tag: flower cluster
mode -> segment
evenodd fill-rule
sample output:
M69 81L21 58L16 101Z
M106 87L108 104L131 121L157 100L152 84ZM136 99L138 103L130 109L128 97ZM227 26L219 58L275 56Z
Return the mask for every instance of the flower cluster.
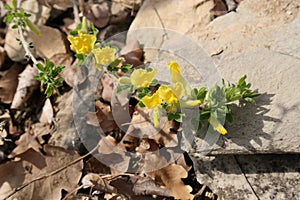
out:
M122 59L116 56L117 50L108 46L101 47L98 43L94 28L93 33L89 33L86 24L83 20L83 25L71 35L68 38L71 44L70 48L76 52L76 57L79 58L81 65L91 54L94 58L96 67L101 71L105 67L106 72L112 72L114 76L120 76L116 73L120 70L125 73L131 72L130 76L123 76L118 78L119 84L117 92L127 91L138 98L140 106L153 110L153 124L157 129L160 125L161 111L166 110L169 120L175 120L179 122L183 122L184 113L181 113L181 108L188 108L197 109L199 112L198 124L195 125L199 130L204 125L209 124L215 130L221 134L226 135L227 131L223 126L221 122L226 116L226 120L231 121L232 115L230 107L232 102L239 100L244 100L254 104L253 98L260 95L253 90L249 90L251 85L245 82L246 76L242 77L236 85L228 83L227 87L224 82L222 87L216 85L210 89L204 88L191 88L182 74L179 64L172 60L168 65L173 84L159 84L155 77L159 70L150 68L146 69L141 68L132 70L133 66L126 64L121 66Z
M92 33L88 33L87 29L88 31L87 23L83 23L84 28L82 26L80 30L73 32L73 35L68 36L68 39L71 44L70 47L75 53L76 51L76 57L81 61L80 63L84 62L84 61L88 56L89 55L93 55L95 59L96 67L100 70L102 70L102 67L108 65L117 59L115 57L117 50L108 46L102 47L101 48L99 44L97 44L97 40L96 35L97 31L93 30L95 31Z

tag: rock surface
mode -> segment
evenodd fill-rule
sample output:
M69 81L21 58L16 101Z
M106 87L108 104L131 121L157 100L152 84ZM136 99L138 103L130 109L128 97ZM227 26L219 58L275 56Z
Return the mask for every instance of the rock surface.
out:
M136 30L147 27L154 27L164 29L171 29L195 40L212 58L217 65L220 76L231 82L235 82L246 73L248 77L248 81L253 83L253 88L258 88L262 96L258 97L256 106L251 105L234 110L235 118L233 124L226 124L229 133L225 137L221 137L211 154L226 154L231 153L235 154L262 153L300 153L300 132L299 122L300 94L294 92L298 88L300 71L299 64L299 46L300 15L298 11L300 2L296 0L281 1L242 1L236 11L217 18L210 22L209 10L212 2L208 1L199 5L197 1L161 1L149 0L144 3L129 30ZM171 59L168 55L164 55L164 60ZM146 56L151 51L146 49ZM199 14L195 8L202 10ZM154 43L158 40L156 36ZM147 56L151 59L154 56ZM163 43L168 43L166 39Z
M225 125L228 131L227 136L216 137L211 141L216 143L209 153L209 157L199 156L202 152L201 142L197 142L193 154L193 160L198 171L197 177L200 182L207 185L222 199L291 199L295 200L300 198L300 183L298 179L299 174L300 132L300 120L299 116L300 102L300 95L297 91L300 80L300 37L300 25L299 0L280 0L276 1L258 0L245 0L240 3L236 11L228 13L211 21L209 11L213 5L213 1L197 1L193 0L181 1L170 1L146 0L129 30L137 32L143 28L158 28L166 32L158 35L154 30L154 38L149 37L150 33L137 35L136 39L142 39L141 44L148 46L171 47L166 30L170 29L186 37L193 38L195 44L200 45L216 65L219 76L231 82L235 82L246 73L248 77L247 80L253 83L253 88L257 88L262 95L256 99L258 105L251 105L234 107L234 121ZM145 49L146 60L151 61L174 59L180 50L175 44L175 50L167 53L151 49ZM184 67L190 60L180 57L179 62ZM182 50L187 47L179 40L175 43L183 45ZM193 74L187 73L189 81ZM195 49L189 52L194 55ZM205 58L201 55L199 59ZM214 73L210 75L217 77ZM166 74L162 73L166 79Z
M300 160L300 155L290 155L287 154L283 155L219 155L197 159L193 159L195 166L198 170L199 174L197 175L200 182L209 186L218 196L220 200L235 199L277 199L275 200L287 199L296 200L300 198L300 181L296 178L299 174Z

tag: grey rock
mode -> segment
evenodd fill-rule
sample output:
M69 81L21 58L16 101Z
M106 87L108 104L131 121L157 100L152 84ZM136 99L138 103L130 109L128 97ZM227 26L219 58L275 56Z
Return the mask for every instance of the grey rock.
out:
M299 177L300 159L300 155L283 154L281 155L241 155L237 156L231 155L222 155L197 158L193 157L193 159L195 166L198 170L197 177L200 183L209 186L212 191L217 194L219 199L235 199L239 200L250 199L260 199L265 200L270 199L274 199L278 200L285 199L297 200L300 196L300 181L295 177Z
M204 23L200 16L206 16L209 10L206 3L198 4L194 0L184 1L183 6L177 1L161 1L147 0L143 5L129 30L132 31L147 27L152 27L164 29L171 29L187 37L193 38L195 42L200 44L204 50L212 58L216 65L211 65L211 68L217 68L219 77L234 83L245 74L248 76L247 80L253 83L253 88L257 88L262 95L256 99L257 105L238 106L233 108L235 117L233 123L225 125L229 132L224 138L222 135L209 154L242 154L265 153L300 153L300 126L299 113L300 105L298 89L300 72L299 63L299 22L300 16L298 12L300 4L299 0L262 1L258 0L241 2L236 12L231 12L212 21L208 17ZM146 59L151 61L161 59L166 63L175 58L167 54L157 55L158 50L146 49ZM158 39L163 37L155 33L153 38L145 36L147 42L156 45L162 40L161 47L167 46L171 47L166 40ZM197 138L196 151L202 155L201 138ZM200 15L194 10L195 6L206 11ZM218 76L214 75L214 80L218 83ZM180 10L183 15L176 12ZM204 57L198 56L200 60ZM193 55L194 50L190 50ZM186 68L184 63L183 68Z

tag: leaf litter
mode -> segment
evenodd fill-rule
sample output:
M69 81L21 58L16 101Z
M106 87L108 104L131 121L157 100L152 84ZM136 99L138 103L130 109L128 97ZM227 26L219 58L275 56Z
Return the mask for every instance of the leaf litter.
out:
M10 150L8 158L5 163L0 165L0 199L64 199L82 199L86 197L92 199L100 198L109 199L134 199L138 198L149 199L158 198L192 199L203 195L209 189L197 181L193 165L188 155L180 150L180 123L167 120L166 116L161 116L162 124L161 130L154 129L150 110L143 108L138 108L133 97L129 97L125 94L115 94L114 80L107 73L101 77L99 94L95 99L95 112L87 111L85 118L87 125L101 127L105 135L98 141L97 152L92 156L86 157L81 159L78 152L82 155L85 151L71 150L47 144L51 135L51 127L58 123L64 123L65 129L70 129L71 125L72 113L70 109L64 110L63 118L69 119L57 122L56 118L60 112L57 108L58 103L56 98L48 99L34 111L30 109L33 95L40 95L39 90L40 83L33 78L37 75L36 68L28 64L22 74L18 64L14 64L7 70L0 71L0 104L8 104L11 118L1 131L1 137L14 140L14 148ZM130 17L128 9L137 10L136 4L121 3L125 7L120 10L117 15L112 15L110 6L105 2L90 2L81 8L82 14L86 15L98 28L106 28L111 24L117 24ZM66 66L66 70L62 74L66 83L61 90L63 94L87 81L87 74L84 68L78 66L71 54L65 52L53 55L51 59L58 65L62 64ZM133 41L121 49L122 64L131 64L136 67L144 63L143 56L143 51L138 41ZM56 12L70 12L64 8L72 8L72 1L43 0L38 3L60 10ZM19 130L15 114L12 110L18 111L23 110L25 114L22 118L22 123L25 127ZM72 98L64 99L58 99L69 105ZM66 27L59 25L62 30L69 30ZM51 140L58 141L62 139L58 137ZM120 70L117 75L125 75ZM1 64L6 62L1 57ZM221 6L222 15L225 8ZM110 162L109 167L104 163ZM78 162L72 162L78 158Z

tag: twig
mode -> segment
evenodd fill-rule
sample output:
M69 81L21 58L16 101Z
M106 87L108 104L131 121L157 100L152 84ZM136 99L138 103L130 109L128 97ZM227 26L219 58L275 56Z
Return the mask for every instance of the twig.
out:
M78 190L83 188L84 186L85 185L80 185L82 186L77 187L67 194L62 200L67 200L67 198L68 198L74 193L78 191Z
M34 65L38 64L38 62L31 52L28 47L29 46L27 42L24 37L22 29L19 25L18 27L18 30L20 38L20 40L25 51L26 55L30 57L34 64Z
M25 39L24 37L22 28L18 25L18 31L20 38L20 40L25 51L26 55L28 55L31 59L33 61L34 65L38 64L38 62L31 52L28 47L29 47L29 45ZM18 9L21 5L21 0L17 0L17 7Z
M27 186L35 182L49 177L54 175L58 173L75 164L88 156L98 149L98 145L96 145L93 149L86 154L82 156L79 157L66 165L55 170L47 174L41 176L32 180L27 183L25 183L20 186L16 188L9 194L2 200L4 200L8 199L10 197Z

